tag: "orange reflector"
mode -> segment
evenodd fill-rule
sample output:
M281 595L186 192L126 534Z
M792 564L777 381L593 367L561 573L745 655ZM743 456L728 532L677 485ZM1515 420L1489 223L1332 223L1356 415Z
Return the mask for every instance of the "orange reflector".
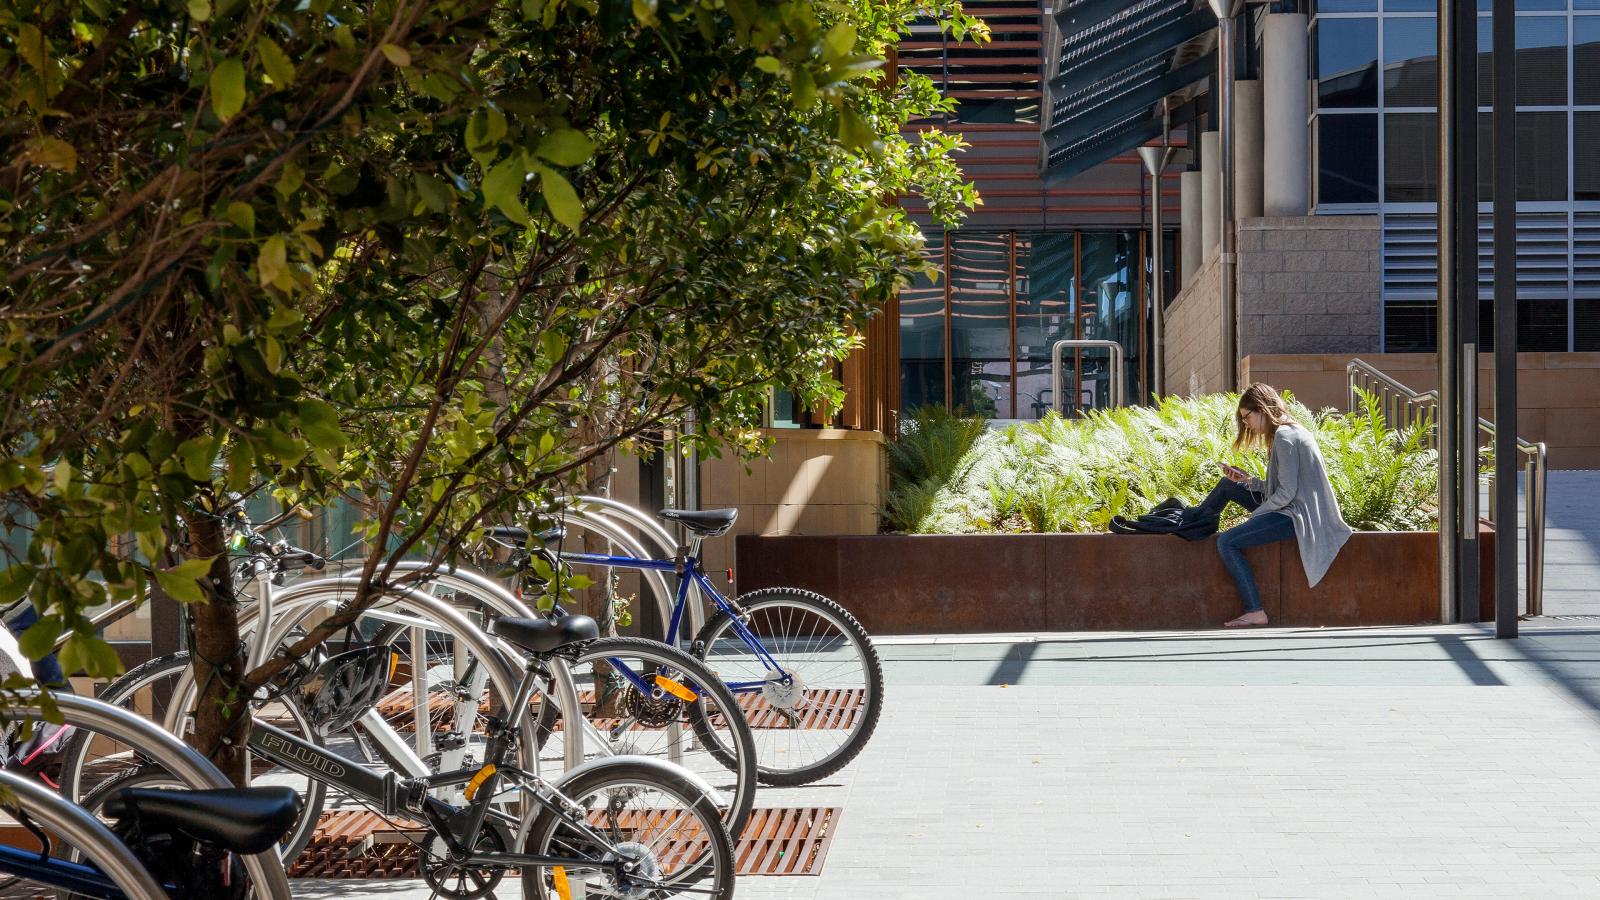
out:
M694 691L682 684L663 675L657 675L655 679L656 685L667 692L685 701L694 702L698 696Z
M399 658L398 653L391 651L391 664L389 668L389 682L393 682L395 673L397 669Z
M551 871L552 877L552 885L560 900L571 900L571 888L563 866L554 866Z
M464 795L467 800L471 801L484 782L494 775L497 770L493 764L487 764L474 775L465 788Z

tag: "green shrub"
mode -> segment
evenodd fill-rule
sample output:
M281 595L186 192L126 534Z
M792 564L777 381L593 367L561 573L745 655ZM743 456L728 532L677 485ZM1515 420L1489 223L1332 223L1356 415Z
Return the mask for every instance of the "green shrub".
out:
M1074 421L1051 414L1041 420L990 431L982 419L967 419L933 407L914 411L904 420L900 437L889 446L891 487L886 500L886 520L891 529L911 533L1029 533L1106 531L1113 515L1138 515L1169 496L1191 505L1200 501L1221 476L1217 462L1227 462L1264 477L1266 454L1232 449L1237 395L1214 394L1191 398L1168 397L1157 407L1129 407L1094 411ZM1315 413L1287 397L1293 416L1316 435L1346 522L1361 530L1424 530L1436 527L1436 455L1426 447L1427 422L1396 430L1388 426L1379 403L1369 395L1360 410L1347 414L1326 410ZM1242 510L1230 505L1224 527L1243 516Z

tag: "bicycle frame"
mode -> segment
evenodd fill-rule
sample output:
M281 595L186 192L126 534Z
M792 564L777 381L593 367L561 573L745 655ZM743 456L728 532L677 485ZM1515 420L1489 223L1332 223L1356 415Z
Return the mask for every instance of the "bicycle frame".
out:
M557 557L563 562L645 571L671 572L677 574L679 579L664 642L677 647L691 586L698 587L720 612L728 617L734 634L754 653L767 671L787 680L788 675L755 634L749 630L738 614L737 608L717 590L705 573L697 554L699 537L692 539L689 551L681 560L653 560L624 556L575 552L557 552ZM756 693L762 690L767 680L727 682L728 688L736 693ZM616 667L636 688L647 692L651 689L645 679L619 663Z

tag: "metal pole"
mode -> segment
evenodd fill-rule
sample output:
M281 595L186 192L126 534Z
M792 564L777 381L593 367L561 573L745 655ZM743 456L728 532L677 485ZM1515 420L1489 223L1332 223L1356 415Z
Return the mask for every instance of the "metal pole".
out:
M1456 267L1454 309L1457 319L1457 339L1461 344L1456 412L1461 433L1457 492L1459 530L1458 621L1477 622L1482 618L1480 599L1479 483L1478 478L1479 417L1477 392L1479 321L1478 259L1479 242L1477 132L1477 0L1449 0L1449 15L1455 19L1453 33L1456 43L1452 59L1454 86L1454 132L1458 137L1454 150L1456 251L1454 262Z
M1221 281L1221 349L1224 389L1230 391L1238 390L1237 288L1236 279L1237 271L1234 183L1235 179L1233 119L1235 70L1234 19L1243 4L1242 0L1207 0L1218 19L1218 67L1219 198L1221 226L1219 246L1219 266Z
M1517 558L1517 441L1518 423L1515 270L1516 221L1514 128L1515 100L1514 0L1492 0L1493 98L1492 140L1493 152L1493 254L1495 478L1496 504L1500 513L1496 518L1495 624L1497 638L1518 637ZM1529 510L1534 508L1532 476L1527 486ZM1526 538L1531 543L1535 539L1531 522ZM1529 591L1530 614L1536 601Z
M1169 145L1170 111L1164 115L1163 144L1159 147L1139 147L1139 153L1151 178L1151 242L1152 280L1149 293L1152 301L1152 348L1151 352L1152 392L1158 399L1165 395L1164 368L1164 236L1162 201L1162 174L1172 155L1174 149Z
M1438 482L1440 618L1444 623L1456 622L1459 562L1457 494L1459 482L1457 380L1459 376L1457 318L1454 307L1457 269L1456 261L1459 250L1456 224L1457 98L1454 58L1456 50L1456 18L1452 13L1457 0L1448 0L1437 16L1439 83L1438 129L1439 165L1437 213L1438 260L1437 265L1437 348L1439 391L1435 427L1439 466Z

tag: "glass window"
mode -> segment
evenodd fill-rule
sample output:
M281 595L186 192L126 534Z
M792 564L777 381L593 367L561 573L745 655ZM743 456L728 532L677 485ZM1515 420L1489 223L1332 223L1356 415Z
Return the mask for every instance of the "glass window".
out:
M1121 345L1125 362L1124 371L1116 374L1109 367L1109 355L1104 351L1088 351L1082 354L1079 405L1091 407L1109 406L1112 377L1124 378L1124 397L1134 399L1139 397L1138 373L1140 364L1138 281L1139 264L1137 234L1132 232L1085 232L1081 244L1081 293L1080 314L1083 339L1111 339Z
M1386 352L1431 352L1436 348L1437 320L1435 300L1424 300L1386 301L1383 308Z
M1591 159L1600 145L1600 112L1575 112L1573 124L1573 159ZM1575 165L1573 173L1573 200L1586 201L1600 200L1600 167L1589 165Z
M1567 26L1565 17L1537 16L1516 18L1516 101L1518 105L1567 105Z
M1436 113L1388 113L1384 119L1385 130L1384 139L1385 154L1384 197L1387 202L1433 202L1437 200L1438 164L1438 118Z
M1050 364L1051 348L1056 340L1074 336L1075 260L1074 232L1018 233L1016 246L1017 262L1017 367L1016 416L1020 418L1038 418L1051 408Z
M1518 352L1549 351L1566 351L1568 346L1568 301L1564 299L1519 299L1518 306Z
M1322 114L1316 118L1317 186L1317 203L1376 203L1378 198L1377 180L1378 134L1377 114L1352 114L1334 115Z
M1579 351L1600 351L1600 300L1592 299L1578 299L1574 301L1573 349Z
M1574 18L1574 77L1573 82L1574 102L1579 105L1600 105L1600 17L1580 16Z
M1514 8L1518 11L1549 11L1553 10L1562 11L1567 10L1567 0L1515 0ZM1480 8L1488 9L1491 7L1482 5L1485 0L1480 0Z
M1435 0L1386 0L1384 7L1386 12L1435 12L1437 7Z
M1517 112L1515 120L1515 143L1517 197L1519 201L1561 201L1567 199L1567 114L1563 112ZM1480 112L1478 116L1478 175L1480 202L1493 200L1492 179L1492 113ZM1581 165L1574 174L1574 186L1592 183L1594 178Z
M1010 299L1010 239L1008 233L958 233L951 236L950 252L952 404L982 418L1013 418L1010 385L1012 343Z
M1321 13L1348 12L1374 12L1378 9L1376 0L1316 0L1315 5L1316 12Z
M1573 0L1573 8L1577 10L1600 10L1600 0Z
M1492 67L1493 63L1492 44L1492 19L1487 16L1480 16L1477 21L1477 44L1478 54L1476 62L1477 101L1480 106L1489 106L1492 102Z
M1387 18L1384 23L1384 59L1383 74L1385 102L1388 107L1435 107L1438 101L1437 28L1435 17Z
M901 291L899 302L901 385L901 404L903 409L911 410L924 405L945 406L945 280L941 270L937 280L923 275ZM945 236L942 231L926 231L925 258L942 270Z
M1315 69L1318 81L1318 108L1353 107L1376 107L1377 100L1377 20L1369 18L1351 19L1320 19L1316 24L1316 34L1313 40L1316 56Z

